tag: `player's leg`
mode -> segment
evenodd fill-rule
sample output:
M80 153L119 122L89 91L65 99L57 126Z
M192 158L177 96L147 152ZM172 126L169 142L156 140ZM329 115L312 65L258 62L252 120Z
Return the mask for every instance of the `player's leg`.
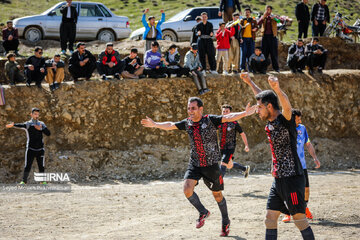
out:
M280 214L280 211L268 209L266 215L265 221L266 231L265 240L276 240L277 238L277 221Z
M309 199L310 192L309 185L309 181L307 169L304 169L305 183L305 197L306 207L306 211L305 213L307 218L309 219L313 219L313 216L308 207L307 207Z
M301 213L296 213L298 214L293 215L294 222L296 226L300 231L304 240L313 240L315 239L314 234L310 226L305 214Z
M222 151L222 158L220 166L220 171L223 178L226 173L226 169L230 166L228 164L232 156L233 155L229 152L227 151Z
M34 151L27 149L25 153L25 165L23 177L23 183L25 183L26 185L28 177L31 170L31 167L35 156Z
M250 167L249 165L245 166L244 166L237 162L233 162L233 168L238 169L239 169L244 172L244 177L247 178L250 172ZM232 161L234 159L233 155L232 157Z
M40 173L44 173L45 169L45 151L43 150L36 152L36 158L39 170Z

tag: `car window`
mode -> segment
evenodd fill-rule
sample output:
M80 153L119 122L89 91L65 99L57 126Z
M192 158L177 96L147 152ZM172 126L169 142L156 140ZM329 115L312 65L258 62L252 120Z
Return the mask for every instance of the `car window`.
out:
M195 9L191 11L189 15L191 15L191 20L196 20L194 19L198 16L201 16L201 13L204 12L208 12L207 9L203 8L198 8L200 9Z
M181 20L186 16L187 16L190 11L188 8L187 10L185 10L181 12L178 13L169 19L168 21L177 21Z
M210 8L209 11L209 19L219 19L223 17L219 16L218 17L218 13L219 9L217 8Z
M59 7L52 11L56 12L55 13L55 16L62 16L61 11L60 13L60 8L66 4L63 4L59 6ZM72 4L73 7L74 5L77 9L77 4Z
M98 5L98 6L104 14L106 17L112 17L112 16L106 8L102 5Z
M96 5L92 4L81 4L80 16L85 17L103 17L103 15L100 10Z

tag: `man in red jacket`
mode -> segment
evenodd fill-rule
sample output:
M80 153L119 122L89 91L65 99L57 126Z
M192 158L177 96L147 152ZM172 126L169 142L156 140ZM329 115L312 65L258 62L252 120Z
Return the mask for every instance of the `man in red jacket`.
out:
M225 24L226 23L222 22L218 24L220 27L216 34L217 43L216 60L217 66L216 70L219 71L219 65L222 58L223 60L223 73L224 75L228 75L229 67L229 57L230 41L231 31L225 28Z

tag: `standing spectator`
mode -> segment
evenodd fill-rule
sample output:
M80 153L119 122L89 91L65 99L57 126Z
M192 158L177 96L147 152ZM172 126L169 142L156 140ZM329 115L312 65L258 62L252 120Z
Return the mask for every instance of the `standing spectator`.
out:
M326 22L330 22L330 16L328 7L326 4L326 0L319 0L319 3L315 3L312 8L311 16L312 26L312 36L323 36L323 34L326 28Z
M308 0L302 0L302 2L298 3L295 10L295 15L297 19L298 23L298 39L301 39L303 34L304 39L305 38L307 38L309 22L310 22L310 14L309 9L307 5L308 4Z
M144 71L144 75L148 75L151 78L164 78L166 77L165 72L166 72L166 68L164 67L162 62L166 61L165 60L161 55L158 50L159 46L158 42L154 41L156 42L152 42L151 46L151 50L146 51L145 55L144 56L144 64L145 68Z
M307 57L307 65L309 68L309 74L313 75L313 68L317 66L318 66L318 72L321 73L325 66L326 61L327 57L327 49L326 49L321 45L317 43L319 43L319 39L317 38L313 38L312 42L307 45L306 48L305 52Z
M245 12L245 16L247 17L240 19L240 24L242 28L241 35L242 40L241 53L241 71L246 71L247 65L248 63L248 66L250 62L249 60L250 56L254 53L255 47L256 31L258 30L258 26L256 21L255 19L251 17L251 9L246 7Z
M161 18L160 21L155 21L155 17L153 16L148 17L148 22L146 22L146 15L149 11L149 9L145 9L142 18L142 22L145 29L143 36L143 39L146 41L145 46L145 52L151 49L151 45L154 41L163 39L162 38L162 33L161 26L162 24L165 20L165 15L164 10L160 10L161 14ZM158 46L158 50L160 53L160 50Z
M91 78L92 74L96 67L96 59L91 52L85 49L85 43L81 42L78 42L76 46L77 50L74 51L69 60L69 71L71 74L75 82L80 78L86 78L87 81Z
M240 5L239 0L221 0L220 3L219 10L219 14L218 12L219 17L222 16L224 22L226 23L230 21L231 21L233 13L236 12L236 7L240 13L241 15L241 9Z
M107 76L109 75L113 75L116 79L120 79L120 75L124 68L124 64L122 60L121 59L119 52L114 50L113 47L113 43L107 43L106 46L106 50L102 52L101 53L97 62L96 63L98 72L101 76L103 80L107 80Z
M224 75L228 75L229 69L229 58L230 40L231 32L227 29L225 28L225 24L226 23L223 22L219 23L220 28L218 30L216 34L217 43L216 58L216 63L217 65L216 70L218 73L219 69L219 65L222 58L223 64L223 73Z
M138 50L136 49L131 49L130 54L130 55L125 58L124 61L125 67L123 72L121 73L124 78L130 78L135 79L142 78L145 76L143 75L144 67L142 64L140 59L138 56Z
M78 18L78 14L75 6L72 5L72 0L66 0L67 3L63 5L60 9L60 11L62 15L62 21L60 25L60 37L62 54L66 54L67 44L68 42L68 48L71 55L73 52L73 46L76 36L76 26Z
M272 6L268 5L265 8L265 12L263 16L259 19L258 24L258 25L262 25L262 29L261 27L262 33L262 50L267 61L270 53L271 61L274 70L279 73L278 56L278 49L277 28L277 21L280 21L276 16L272 15Z
M268 65L268 62L265 57L264 54L263 55L260 47L256 47L255 49L255 53L250 57L250 71L254 73L257 73L266 74L266 70Z
M16 55L12 53L7 54L7 56L8 61L5 64L5 74L8 79L10 83L10 85L14 85L17 83L15 82L19 82L23 81L24 77L20 74L20 66L16 61Z
M55 54L53 58L46 61L45 64L47 70L47 74L45 78L45 81L49 84L51 92L52 91L58 89L63 81L65 76L64 73L65 62L60 59L60 54Z
M305 68L306 60L304 43L302 39L300 39L290 47L288 51L287 63L290 68L292 72L292 73L296 73L297 70L300 73L304 73L301 71Z
M241 37L241 28L239 19L240 15L239 13L234 13L233 16L233 22L227 25L226 27L230 29L231 35L230 41L229 60L229 67L233 68L232 69L232 74L237 74L239 69L240 57L240 45L243 41Z
M207 87L207 83L204 75L202 71L202 66L199 58L198 49L198 45L195 43L193 43L190 50L186 53L184 61L184 67L188 69L189 69L191 75L200 95L201 95L211 91Z
M18 47L19 43L18 36L18 29L13 27L13 22L9 20L8 22L7 20L7 28L5 28L2 30L3 42L3 46L5 50L5 54L9 53L10 51L14 51L17 56L18 54Z
M217 74L216 69L215 51L213 42L212 37L214 36L212 23L208 22L208 14L204 11L202 14L201 12L202 22L198 24L196 29L198 33L198 41L199 55L201 63L204 73L205 75L206 65L206 56L207 54L209 64L210 66L210 72L213 74Z
M46 75L45 60L42 56L43 55L43 51L42 47L36 45L35 50L35 54L27 59L27 60L24 67L25 67L26 85L30 88L30 84L34 81L35 82L37 87L41 89L41 83Z
M198 16L195 18L196 24L192 29L192 35L190 40L190 44L195 43L197 43L198 37L196 27L197 29L197 24L201 22L202 20L201 16Z
M165 54L165 59L164 63L167 68L166 74L167 74L169 78L170 78L172 74L174 74L178 77L180 77L183 75L188 75L189 71L186 69L180 66L180 61L181 57L180 54L177 49L177 46L173 44L173 45L170 46L168 50Z

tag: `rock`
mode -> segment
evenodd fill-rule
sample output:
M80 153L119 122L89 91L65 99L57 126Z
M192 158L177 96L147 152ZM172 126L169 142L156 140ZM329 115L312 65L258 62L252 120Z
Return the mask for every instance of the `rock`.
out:
M67 120L70 121L72 120L72 118L71 114L70 114L66 111L65 110L62 114L62 117Z

